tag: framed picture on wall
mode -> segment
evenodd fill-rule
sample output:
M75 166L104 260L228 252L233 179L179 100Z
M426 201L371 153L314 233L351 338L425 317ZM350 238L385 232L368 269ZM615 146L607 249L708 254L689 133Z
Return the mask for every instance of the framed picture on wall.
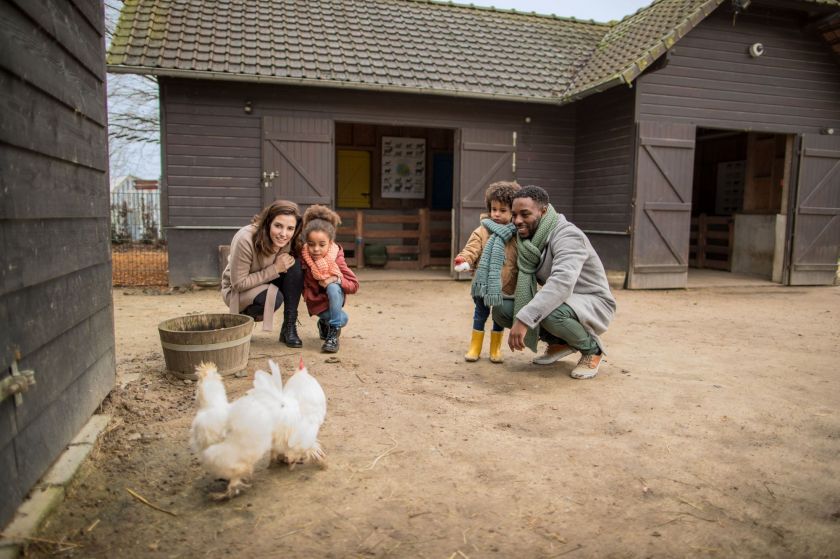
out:
M382 151L381 194L382 198L397 198L420 199L425 198L425 180L426 140L421 138L411 138L382 136Z

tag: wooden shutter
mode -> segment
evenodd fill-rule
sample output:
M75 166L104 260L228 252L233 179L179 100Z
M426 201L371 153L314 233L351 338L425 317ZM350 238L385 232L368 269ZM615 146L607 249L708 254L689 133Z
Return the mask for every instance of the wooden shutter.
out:
M263 118L263 205L280 198L291 200L300 204L317 204L332 205L333 200L335 167L334 158L334 122L330 119L305 116L268 116Z
M802 136L793 229L789 283L793 285L830 285L834 283L840 245L840 180L840 137L806 134Z
M657 288L684 288L687 280L695 134L694 126L680 123L640 122L638 128L637 153L632 235L632 245L628 284L632 289Z
M480 213L487 211L484 196L487 188L493 181L514 180L515 172L514 165L515 147L514 132L510 130L478 129L460 129L456 135L456 144L458 148L458 158L455 171L458 178L456 226L458 233L452 237L458 241L453 254L457 254L466 242L470 234L479 224Z

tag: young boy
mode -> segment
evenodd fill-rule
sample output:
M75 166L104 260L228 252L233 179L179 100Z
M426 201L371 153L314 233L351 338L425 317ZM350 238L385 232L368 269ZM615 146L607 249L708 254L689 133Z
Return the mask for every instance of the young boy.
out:
M455 271L475 270L471 291L475 304L471 342L465 357L466 361L473 362L479 360L484 338L484 328L492 306L501 304L503 298L512 298L515 292L517 275L515 226L511 223L511 209L513 196L521 188L516 182L494 182L487 188L485 199L489 215L482 215L481 225L471 234L464 248L454 259ZM502 363L501 346L504 327L494 322L490 342L490 360L494 363Z

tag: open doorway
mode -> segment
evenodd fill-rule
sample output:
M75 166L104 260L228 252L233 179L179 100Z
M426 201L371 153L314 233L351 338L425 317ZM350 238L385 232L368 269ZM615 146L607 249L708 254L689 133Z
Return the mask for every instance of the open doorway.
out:
M697 128L695 147L689 265L693 268L710 269L750 275L778 282L782 281L787 215L787 202L793 144L792 135Z
M343 220L338 236L350 264L358 267L373 266L402 269L419 269L448 266L451 258L453 190L454 130L445 129L344 122L335 122L335 195L336 207Z

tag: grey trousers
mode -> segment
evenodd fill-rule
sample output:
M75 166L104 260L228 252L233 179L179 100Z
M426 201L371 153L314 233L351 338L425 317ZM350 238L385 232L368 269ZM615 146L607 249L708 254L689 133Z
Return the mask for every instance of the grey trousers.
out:
M595 340L580 323L576 314L571 307L564 303L544 318L540 323L540 339L551 344L565 343L585 355L599 352L599 346ZM493 320L506 328L510 328L514 320L513 313L514 301L510 299L504 299L501 305L493 306L492 311Z

